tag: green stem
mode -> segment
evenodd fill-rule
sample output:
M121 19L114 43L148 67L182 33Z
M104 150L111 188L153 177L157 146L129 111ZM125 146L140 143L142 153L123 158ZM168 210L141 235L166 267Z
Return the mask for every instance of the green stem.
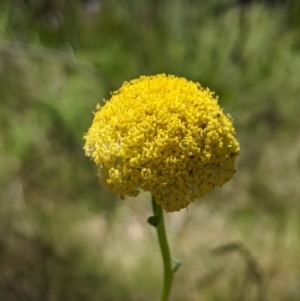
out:
M171 260L170 252L167 240L166 232L165 230L163 212L161 206L156 203L154 198L152 195L152 204L154 215L158 217L159 221L159 222L156 228L157 230L158 237L164 265L164 278L163 287L160 298L160 301L167 301L171 289L173 274Z

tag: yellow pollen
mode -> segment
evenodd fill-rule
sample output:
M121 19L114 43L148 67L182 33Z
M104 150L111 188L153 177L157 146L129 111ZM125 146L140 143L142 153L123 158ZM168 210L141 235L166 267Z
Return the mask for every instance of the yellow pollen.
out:
M170 75L161 74L154 76L143 76L138 79L127 82L118 90L112 93L109 101L102 107L98 104L92 125L84 137L85 143L84 149L87 156L91 157L99 169L99 180L112 191L121 195L136 196L140 190L150 191L158 203L168 212L177 211L188 206L194 199L199 198L208 193L216 186L221 186L233 177L235 172L234 162L239 152L239 144L235 138L235 131L229 115L224 114L218 104L217 97L207 88L202 88L200 84Z

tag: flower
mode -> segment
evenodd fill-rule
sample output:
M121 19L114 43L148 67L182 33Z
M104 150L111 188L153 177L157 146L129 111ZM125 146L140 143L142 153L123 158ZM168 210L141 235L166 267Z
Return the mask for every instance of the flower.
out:
M99 177L101 182L113 192L125 196L138 196L140 189L151 192L155 199L167 212L178 211L209 192L216 186L220 187L234 176L234 162L239 152L239 144L235 138L235 132L230 116L223 113L213 92L197 83L170 75L160 74L155 76L142 76L138 79L124 83L120 89L112 93L111 99L102 107L98 104L92 125L84 137L85 143L84 149L87 156L91 157L99 169Z

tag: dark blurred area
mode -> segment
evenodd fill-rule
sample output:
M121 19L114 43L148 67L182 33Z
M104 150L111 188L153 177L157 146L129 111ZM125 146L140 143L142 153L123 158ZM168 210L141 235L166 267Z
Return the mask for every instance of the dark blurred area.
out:
M164 73L182 76L210 87L219 97L220 103L233 118L241 148L234 180L202 200L191 205L188 212L168 214L167 221L171 238L171 248L184 263L176 276L171 300L273 300L300 301L300 185L300 100L300 0L294 0L197 0L119 0L2 0L0 4L0 276L0 301L30 301L121 300L142 301L155 300L160 288L161 264L154 234L146 223L151 208L146 196L121 200L98 184L95 166L83 155L83 137L91 123L95 108L125 81L144 75ZM211 250L228 243L232 246L216 257Z

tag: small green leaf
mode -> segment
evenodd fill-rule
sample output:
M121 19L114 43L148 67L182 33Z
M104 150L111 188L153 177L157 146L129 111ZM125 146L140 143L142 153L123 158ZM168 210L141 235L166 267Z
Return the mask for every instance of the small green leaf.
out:
M160 221L158 216L154 215L155 216L150 216L147 220L147 222L151 225L155 227L157 227Z
M177 259L173 257L171 257L172 262L173 266L173 270L172 270L174 274L176 272L181 265L181 262Z

